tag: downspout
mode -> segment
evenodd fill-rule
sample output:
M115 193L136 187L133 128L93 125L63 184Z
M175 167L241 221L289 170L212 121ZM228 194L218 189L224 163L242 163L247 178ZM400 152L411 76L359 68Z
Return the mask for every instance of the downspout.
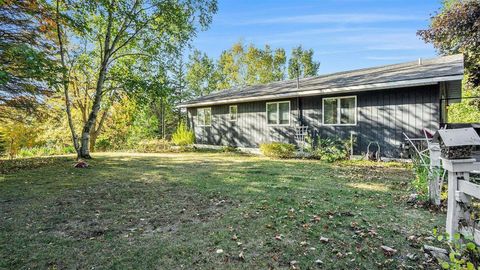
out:
M303 127L303 110L302 106L301 99L300 97L297 97L297 107L298 121L301 127L302 125ZM297 67L296 85L297 90L299 90L300 86L299 75L299 70Z
M303 120L303 106L302 101L300 97L297 97L297 109L298 117L298 121L301 127L302 126L304 125Z

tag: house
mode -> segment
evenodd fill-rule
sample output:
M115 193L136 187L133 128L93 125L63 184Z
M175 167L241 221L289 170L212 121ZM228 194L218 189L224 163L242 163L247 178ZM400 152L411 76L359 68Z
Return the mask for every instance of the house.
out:
M222 145L250 148L258 148L260 143L275 141L295 143L295 134L298 126L307 126L310 136L323 138L332 137L348 138L355 136L354 154L365 153L369 142L378 142L381 148L381 155L387 157L399 157L401 143L405 143L403 132L410 137L423 137L422 129L437 130L441 124L446 122L449 103L458 101L461 96L461 82L464 72L463 55L454 55L425 60L342 72L295 80L288 80L262 85L246 86L217 92L183 103L181 107L187 108L189 126L194 130L197 144Z

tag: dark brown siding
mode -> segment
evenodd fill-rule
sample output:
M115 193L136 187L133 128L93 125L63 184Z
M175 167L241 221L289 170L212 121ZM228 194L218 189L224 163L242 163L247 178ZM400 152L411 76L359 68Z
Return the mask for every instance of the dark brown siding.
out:
M422 137L422 128L437 129L439 124L439 89L437 85L411 88L394 89L346 94L348 96L357 95L357 126L322 126L322 98L330 96L318 96L289 99L291 103L291 117L290 126L268 126L266 122L266 101L262 101L246 103L238 103L238 120L234 122L228 121L229 105L212 106L212 127L201 127L197 125L196 114L196 108L188 108L189 122L195 132L197 144L231 145L242 147L258 147L260 143L271 141L294 142L295 125L299 124L299 113L297 104L300 100L304 124L309 125L309 131L315 136L322 138L331 137L350 138L351 133L356 137L355 154L365 152L369 142L376 141L381 145L382 155L387 156L398 156L398 150L400 143L405 142L402 132L412 137Z

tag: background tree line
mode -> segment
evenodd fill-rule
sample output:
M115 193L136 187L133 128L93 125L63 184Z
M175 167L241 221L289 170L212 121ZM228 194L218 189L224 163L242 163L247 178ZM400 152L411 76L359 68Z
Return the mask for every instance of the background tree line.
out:
M80 157L88 158L94 149L107 150L131 149L152 138L168 139L185 116L176 106L183 101L219 90L317 75L320 64L313 59L314 51L300 46L293 48L288 58L285 48L258 47L253 44L235 43L216 59L190 47L191 42L199 31L207 30L217 10L216 0L40 0L0 0L0 152L5 152L12 156L38 153L76 153ZM417 33L427 42L431 42L441 54L463 53L465 57L466 76L463 94L466 98L480 96L480 24L480 3L475 0L450 0L444 2L442 9L432 17L430 28ZM480 122L480 102L475 97L449 107L450 121Z
M187 87L194 96L202 96L217 90L223 90L238 87L268 83L287 79L292 79L316 76L321 64L313 59L314 52L313 49L306 50L299 46L293 48L287 64L287 58L285 48L279 48L272 50L271 46L267 44L262 48L256 47L253 43L247 46L241 42L233 44L231 48L222 52L218 59L211 58L206 54L195 49L189 57L189 61L187 64L186 78Z
M109 0L95 1L59 0L55 1L31 0L8 1L4 0L0 2L0 150L12 156L20 155L64 153L77 153L78 157L87 158L97 147L101 150L115 150L135 148L142 141L154 138L168 139L185 116L176 106L183 101L221 89L281 80L286 77L286 58L284 49L273 50L268 46L261 50L252 45L235 44L215 62L203 53L194 50L188 58L184 56L191 50L190 43L198 31L206 30L218 8L215 0L189 0L181 1L159 0ZM294 48L290 61L298 66L298 76L316 75L319 65L313 61L313 51Z

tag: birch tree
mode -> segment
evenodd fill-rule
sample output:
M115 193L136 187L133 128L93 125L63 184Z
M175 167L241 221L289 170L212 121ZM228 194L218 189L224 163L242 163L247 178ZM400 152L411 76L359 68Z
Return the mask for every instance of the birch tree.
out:
M108 80L111 67L123 58L127 57L142 58L151 58L161 54L162 50L175 50L175 47L189 42L199 30L205 29L210 23L217 8L216 0L185 0L181 1L163 0L56 0L56 20L59 51L59 55L62 65L62 71L63 91L65 95L66 109L72 134L72 139L79 158L91 158L89 146L91 132L97 120L105 93L105 86ZM93 50L96 64L93 100L87 120L78 136L75 130L71 112L70 83L70 68L67 57L73 55L74 45L78 40L88 43L87 48Z

